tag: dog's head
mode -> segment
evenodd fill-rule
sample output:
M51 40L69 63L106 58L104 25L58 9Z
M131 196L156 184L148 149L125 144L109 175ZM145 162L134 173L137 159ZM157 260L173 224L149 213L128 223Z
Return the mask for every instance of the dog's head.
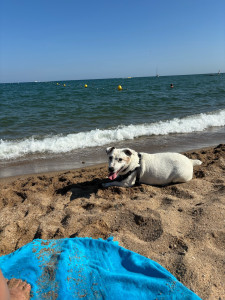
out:
M122 149L117 149L114 147L110 147L106 149L106 153L108 154L109 160L109 166L108 168L109 172L109 176L108 176L110 180L114 180L120 173L124 173L129 167L133 153L133 150L129 149L130 148Z

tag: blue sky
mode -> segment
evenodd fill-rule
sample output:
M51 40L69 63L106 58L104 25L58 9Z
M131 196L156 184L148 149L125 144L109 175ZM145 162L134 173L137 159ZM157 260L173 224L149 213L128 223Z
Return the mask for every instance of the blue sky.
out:
M219 0L122 0L82 0L25 0L0 0L0 82L8 82L64 80L137 76L154 76L157 70L160 75L171 75L209 73L218 71L225 72L225 0Z

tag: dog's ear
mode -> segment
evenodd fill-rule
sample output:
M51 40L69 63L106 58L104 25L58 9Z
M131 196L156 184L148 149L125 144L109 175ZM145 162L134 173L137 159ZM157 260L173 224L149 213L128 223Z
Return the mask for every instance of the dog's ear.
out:
M116 148L114 147L109 147L107 148L106 149L106 153L108 154L114 150Z
M132 154L132 153L129 149L125 149L123 150L124 152L127 156L131 156Z

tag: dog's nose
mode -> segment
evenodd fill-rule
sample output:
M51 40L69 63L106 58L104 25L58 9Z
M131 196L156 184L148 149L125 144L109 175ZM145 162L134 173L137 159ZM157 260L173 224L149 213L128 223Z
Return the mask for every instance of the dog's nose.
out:
M109 172L114 172L114 168L112 167L110 167L108 168Z

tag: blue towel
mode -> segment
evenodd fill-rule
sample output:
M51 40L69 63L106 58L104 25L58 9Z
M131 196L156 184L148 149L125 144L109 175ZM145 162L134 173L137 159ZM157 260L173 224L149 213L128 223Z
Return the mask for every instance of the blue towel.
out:
M11 254L0 257L0 267L5 277L9 279L13 278L20 278L31 284L32 288L32 299L42 300L43 299L60 299L64 300L77 299L86 299L90 300L95 299L118 300L165 299L177 299L181 300L188 299L199 300L200 298L178 281L175 277L159 264L147 258L136 253L121 247L110 238L106 241L101 239L95 240L91 238L67 238L56 240L45 240L37 239L19 249Z

